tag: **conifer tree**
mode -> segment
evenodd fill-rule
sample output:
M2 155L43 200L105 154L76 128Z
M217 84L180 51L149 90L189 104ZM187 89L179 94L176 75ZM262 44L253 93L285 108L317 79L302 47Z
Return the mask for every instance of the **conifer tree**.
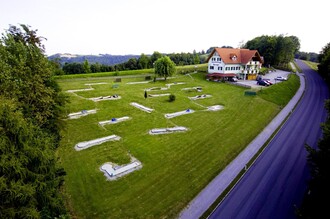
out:
M66 214L65 207L59 194L59 189L63 182L64 171L57 162L55 150L60 140L61 118L66 98L60 91L59 87L53 77L54 70L53 66L44 54L44 47L41 42L44 38L36 36L36 31L31 29L26 25L21 25L21 27L11 26L0 40L0 198L0 218L54 218Z

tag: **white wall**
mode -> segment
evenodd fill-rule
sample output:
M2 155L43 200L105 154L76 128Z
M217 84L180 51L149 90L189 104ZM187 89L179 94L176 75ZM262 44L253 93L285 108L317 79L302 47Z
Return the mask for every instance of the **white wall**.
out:
M243 69L244 71L244 65L238 64L227 64L224 69L226 71L223 73L241 73L242 71ZM229 70L226 70L226 67L229 67ZM232 67L234 68L232 71Z
M220 62L219 57L221 60L221 57L216 53L218 52L215 52L208 62L208 73L222 73L226 72L224 71L225 67L224 69L225 64L222 61L222 59ZM213 66L214 70L210 69L210 66ZM222 71L221 69L222 66Z

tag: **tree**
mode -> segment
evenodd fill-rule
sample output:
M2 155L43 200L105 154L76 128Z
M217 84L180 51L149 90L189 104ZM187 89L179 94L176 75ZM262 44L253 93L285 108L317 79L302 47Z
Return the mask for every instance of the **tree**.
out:
M59 188L62 184L65 173L62 168L57 167L53 149L53 141L52 137L44 132L38 127L25 118L23 114L19 109L18 105L15 101L0 97L0 139L1 137L0 146L0 173L1 177L0 182L0 192L1 196L0 203L0 218L31 218L54 217L65 214L65 210L63 202L59 194Z
M151 55L150 60L150 66L153 66L156 60L157 60L163 56L160 52L156 51Z
M35 124L48 131L59 136L59 128L62 123L61 117L63 113L64 106L67 99L63 93L61 93L58 85L52 76L54 75L54 67L51 62L47 59L43 52L43 47L41 44L41 39L35 35L36 31L29 30L26 25L22 25L24 31L11 25L6 35L3 35L0 45L0 72L3 72L0 76L0 94L9 99L16 99L20 105L25 117L31 119Z
M300 47L300 43L298 38L294 36L285 36L281 35L275 36L262 35L251 40L247 42L243 47L252 50L257 50L264 57L265 65L266 66L270 65L287 68L288 63L292 61L294 57L294 54L298 51Z
M41 42L43 38L37 36L36 31L32 30L26 25L21 25L21 29L12 25L2 36L0 43L0 149L0 218L54 218L66 213L63 202L59 194L59 189L63 181L64 170L58 166L55 152L60 140L60 130L63 124L62 120L66 98L60 91L59 87L53 77L55 71L54 64L49 61L44 54L44 47Z
M134 70L138 69L137 59L135 58L130 58L125 64L125 69Z
M194 57L194 64L200 64L200 58L198 54L195 54Z
M150 60L148 56L147 56L143 53L142 53L138 60L138 65L140 69L145 69L149 68L149 64Z
M166 79L174 74L176 70L174 62L167 56L164 56L160 58L155 62L155 74L159 75L160 77L164 77L166 81Z
M322 78L323 78L327 81L328 85L330 81L330 43L329 43L325 46L324 46L319 56L319 60L318 71Z
M52 60L50 60L50 62L52 65L54 69L54 75L63 75L65 74L63 70L62 69L60 62L60 58L56 58Z
M175 101L176 97L174 94L170 94L169 97L169 102L171 102Z
M83 66L84 72L85 73L91 73L91 69L88 61L87 58L84 62Z
M97 61L95 64L91 64L90 67L92 73L102 72L101 71L101 66Z
M325 106L328 112L326 121L322 126L323 135L322 139L318 143L318 149L315 149L307 145L306 146L307 151L309 152L308 157L308 163L310 167L311 174L311 178L309 182L309 191L305 196L302 205L300 209L300 213L302 218L329 218L330 216L329 208L327 200L329 199L330 195L330 134L330 100L327 100Z
M67 74L81 74L85 72L84 69L83 64L81 63L64 63L66 64L62 68L66 75Z

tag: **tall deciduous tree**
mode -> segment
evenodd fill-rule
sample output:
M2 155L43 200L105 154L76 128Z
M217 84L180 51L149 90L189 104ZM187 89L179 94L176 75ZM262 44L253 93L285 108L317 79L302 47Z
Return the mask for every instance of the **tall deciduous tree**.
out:
M150 56L150 62L151 66L153 66L155 62L156 61L163 56L160 52L156 51Z
M166 56L164 56L160 58L155 62L154 68L155 66L155 74L159 75L160 77L164 77L166 81L166 79L174 74L176 70L174 62L168 57Z
M147 56L143 53L142 53L138 60L138 65L140 69L145 69L149 68L149 66L150 60L148 56Z

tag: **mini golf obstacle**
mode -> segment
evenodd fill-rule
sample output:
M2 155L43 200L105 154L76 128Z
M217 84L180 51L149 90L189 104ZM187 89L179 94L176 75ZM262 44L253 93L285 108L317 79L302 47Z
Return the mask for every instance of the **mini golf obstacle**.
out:
M186 88L182 88L181 90L190 91L194 91L201 92L202 91L202 87L190 87Z
M218 111L223 109L224 107L220 105L213 105L215 106L211 106L207 107L207 111Z
M121 96L118 96L116 93L115 95L107 96L103 96L91 98L88 98L88 99L93 101L95 102L109 100L116 100L121 99Z
M192 97L188 97L189 99L194 100L203 99L212 97L212 95L207 95L203 94L205 95L199 95Z
M120 140L120 137L116 135L112 135L108 136L92 140L88 141L81 142L76 144L74 148L78 151L97 145L99 145L105 142L112 141L116 141Z
M195 111L191 109L188 109L186 110L173 113L165 114L166 119L167 118L171 118L183 115L188 114L194 113Z
M165 93L163 94L149 94L148 97L155 97L168 96L171 94L169 93Z
M137 82L128 82L125 84L144 84L152 82L150 81L141 81Z
M149 134L153 135L164 134L168 134L178 132L184 132L188 130L186 127L180 126L175 126L177 127L167 128L159 128L151 129L149 132Z
M130 105L131 105L146 112L151 113L154 109L149 108L135 102L131 102Z
M130 119L130 117L126 116L118 118L112 118L111 120L101 121L100 120L99 125L103 126L104 125L110 124L114 124L122 122Z
M147 88L146 91L156 91L163 90L167 90L170 88L166 87L150 87L152 88Z
M136 160L128 164L120 166L112 164L113 163L106 163L101 166L100 169L104 174L107 178L109 180L114 180L125 175L141 168L142 168L142 164L140 161Z
M186 83L183 82L173 82L175 83L166 84L166 86L170 88L172 85L181 85Z
M72 93L77 92L90 91L95 89L93 88L85 88L87 89L82 89L72 90L68 90L65 92Z
M87 116L87 115L96 113L96 109L92 109L94 110L83 110L79 112L71 113L68 115L69 119L75 119L79 118L83 116Z
M100 85L109 84L106 82L100 82L96 83L88 83L84 85L91 86L96 85Z

